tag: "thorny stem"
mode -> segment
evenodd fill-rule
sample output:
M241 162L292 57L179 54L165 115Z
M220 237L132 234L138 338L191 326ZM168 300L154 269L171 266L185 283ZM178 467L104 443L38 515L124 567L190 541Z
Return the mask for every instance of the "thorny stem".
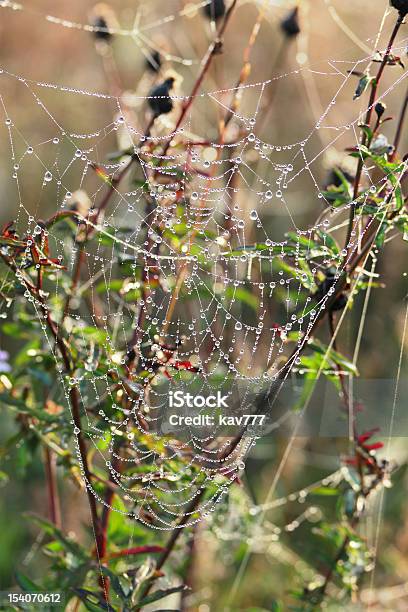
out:
M404 16L400 13L397 20L388 43L387 48L376 76L371 85L371 91L367 110L365 118L365 125L370 125L373 112L379 84L390 55L394 41L404 20ZM364 163L363 155L360 153L354 184L353 197L353 201L350 206L350 210L349 219L345 243L345 250L349 251L351 236L353 228L357 198L358 198L360 185ZM366 132L363 132L360 145L365 147L369 141Z

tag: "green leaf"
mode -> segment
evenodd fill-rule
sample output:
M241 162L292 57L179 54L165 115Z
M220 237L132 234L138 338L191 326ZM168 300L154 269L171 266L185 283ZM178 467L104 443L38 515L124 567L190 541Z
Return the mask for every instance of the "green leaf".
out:
M98 594L88 590L80 588L74 588L73 591L77 596L81 600L85 606L88 611L93 612L99 612L103 611L112 612L117 612L117 609L113 607L108 603L105 602Z
M241 287L236 288L231 286L228 286L225 291L225 296L229 299L236 298L234 299L238 301L245 304L251 308L256 311L258 307L259 302L258 297L249 290L247 288Z
M41 421L49 423L54 423L61 420L61 417L58 415L54 415L50 414L44 410L39 410L31 407L27 405L24 401L14 398L9 395L5 394L0 394L0 404L3 403L7 407L15 410L21 414L27 414Z
M25 248L26 244L25 242L10 238L7 238L3 236L0 236L0 246L9 246L14 247Z
M127 599L127 596L122 586L118 576L115 573L105 566L100 566L100 570L106 577L110 579L111 586L119 597L123 600Z
M335 496L339 495L339 490L335 488L321 486L311 490L310 494L314 495L325 496Z
M164 590L159 589L154 592L150 595L149 595L138 602L138 608L157 601L174 593L184 591L189 588L184 585L177 586L179 587L174 587Z
M2 471L0 471L0 487L5 486L9 480L9 475Z
M15 574L16 581L20 587L24 592L29 593L42 592L44 589L40 586L32 581L31 579L17 571Z
M356 366L345 357L332 349L328 350L328 347L318 340L314 339L308 343L308 347L317 353L323 355L327 355L326 359L328 363L332 362L339 366L344 370L352 373L357 376L358 372Z
M49 535L53 537L62 545L64 549L68 551L76 557L87 560L88 556L85 550L77 543L71 539L66 538L61 530L57 528L54 524L39 516L30 513L26 513L25 516L35 523Z
M336 241L331 235L321 230L317 230L317 234L323 242L328 249L335 255L337 255L341 252Z

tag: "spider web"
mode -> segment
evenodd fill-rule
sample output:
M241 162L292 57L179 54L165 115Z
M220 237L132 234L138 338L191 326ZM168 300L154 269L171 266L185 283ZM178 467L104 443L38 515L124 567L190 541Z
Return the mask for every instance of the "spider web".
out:
M221 388L234 403L238 395L241 412L250 406L255 394L279 379L286 366L282 359L289 333L298 339L298 352L294 352L288 373L298 371L303 338L308 338L332 291L313 299L318 272L334 266L336 279L342 274L357 243L358 215L347 248L332 254L329 237L344 226L352 201L334 210L326 199L316 176L319 164L326 163L335 148L359 144L360 107L346 125L337 125L333 109L345 91L351 96L356 86L352 71L363 71L374 57L367 55L356 60L333 60L275 75L265 80L198 92L181 125L174 131L181 108L192 99L181 82L172 94L174 111L157 119L149 131L149 88L156 81L143 81L132 94L118 95L28 78L22 69L18 75L3 66L0 71L1 101L10 148L10 179L18 206L13 212L20 235L39 237L45 232L41 222L43 203L55 202L53 213L80 212L73 241L54 229L47 232L50 252L72 277L80 253L83 257L83 272L73 288L63 274L55 270L56 290L47 297L61 313L57 326L64 322L82 348L84 364L69 378L35 299L27 295L44 329L44 345L56 360L61 394L70 410L69 393L74 385L80 392L83 421L82 432L71 423L77 441L80 433L95 449L96 454L125 503L108 507L160 531L194 524L210 515L245 469L245 458L259 436L247 433L235 452L220 460L220 453L228 444L220 430L200 431L187 427L181 437L159 429L171 389L208 397ZM279 81L303 79L305 75L330 81L333 95L309 132L298 133L292 142L267 142L262 116ZM156 19L153 13L130 29L110 28L111 34L131 38L146 58L159 49L167 61L198 71L203 58L183 58L151 42L151 33L177 22L182 28L186 19L198 18L203 2ZM306 520L318 521L319 512L311 505L285 527L255 519L269 509L294 501L304 502L313 487L337 484L347 475L338 469L324 479L290 495L249 509L255 520L248 541L255 550L279 539L282 529L291 532ZM1 7L44 20L45 26L69 29L72 36L99 32L97 27L44 14L15 3L1 2ZM314 225L301 226L296 204L306 180L322 213ZM82 124L88 128L75 130L52 110L62 96L66 108L83 102L87 113ZM22 129L14 118L16 90L22 107L34 117L29 129ZM218 538L226 540L238 538L234 523L220 526L213 520ZM381 190L382 182L373 183L369 166L363 170L368 196ZM232 117L220 142L213 119L228 114ZM45 141L34 131L36 116L49 122ZM24 175L40 176L37 192L28 194ZM381 100L405 81L406 71L399 71ZM274 230L273 214L285 220L290 237ZM129 367L129 355L133 351L139 373L144 371L148 384ZM83 474L87 486L100 504L108 504ZM112 118L106 125L99 121L100 110L107 107ZM190 506L204 489L212 492L200 503ZM116 462L135 469L120 474ZM106 209L99 209L108 191L111 195ZM115 179L128 167L127 176L118 184ZM394 50L396 54L406 45L402 40ZM280 422L269 421L269 428L279 427ZM104 405L115 408L113 418ZM308 260L312 277L302 263ZM115 145L123 154L113 156ZM126 458L118 452L126 446ZM289 407L280 421L290 416Z

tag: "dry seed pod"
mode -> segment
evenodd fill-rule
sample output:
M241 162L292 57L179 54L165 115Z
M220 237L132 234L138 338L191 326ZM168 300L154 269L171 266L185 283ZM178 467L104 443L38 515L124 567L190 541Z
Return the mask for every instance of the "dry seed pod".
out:
M298 7L296 7L290 11L288 15L281 21L281 28L284 33L288 38L292 38L297 36L300 32L299 17L299 11Z
M408 0L390 0L390 5L401 13L401 15L405 16L408 12Z
M384 103L380 102L378 102L375 106L375 111L379 119L381 118L384 113L386 109L386 105Z
M93 8L90 17L90 24L94 29L92 33L94 37L97 41L101 41L107 43L111 42L113 35L111 30L117 27L117 23L114 10L104 3L98 3Z
M211 20L217 20L224 16L226 9L224 0L212 0L203 7L203 11L207 18Z
M174 77L169 77L163 82L157 86L153 88L149 94L148 101L149 106L153 113L155 117L165 114L169 113L173 108L173 102L170 96L170 92L173 87L175 81Z

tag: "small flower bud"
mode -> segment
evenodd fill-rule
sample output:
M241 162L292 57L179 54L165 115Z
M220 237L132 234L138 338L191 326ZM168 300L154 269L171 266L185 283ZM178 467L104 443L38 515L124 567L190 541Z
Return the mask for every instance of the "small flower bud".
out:
M173 108L173 102L169 94L173 86L175 81L174 77L168 77L164 82L153 88L149 94L148 103L155 117L165 114L169 113Z
M381 118L384 113L386 109L386 105L384 103L380 102L378 102L375 106L375 111L379 119L381 119Z
M408 12L408 0L390 0L390 5L394 8L399 11L402 16L405 16Z
M215 21L221 18L225 13L226 8L225 7L225 0L210 0L203 8L204 13L208 19Z
M145 61L146 69L149 71L155 73L159 72L160 69L162 64L162 60L159 51L155 50L146 57L146 63Z
M288 15L282 20L280 26L285 35L289 38L296 37L300 33L299 16L299 11L298 7L296 7L290 11Z

